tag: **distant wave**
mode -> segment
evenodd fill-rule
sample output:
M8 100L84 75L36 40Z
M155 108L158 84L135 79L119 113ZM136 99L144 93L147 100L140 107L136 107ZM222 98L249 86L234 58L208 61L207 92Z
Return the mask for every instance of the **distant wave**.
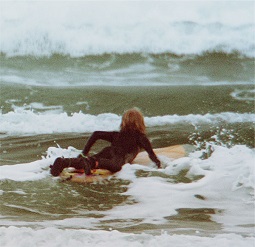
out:
M65 2L46 3L33 3L29 2L11 3L1 3L3 10L0 19L1 32L0 47L0 52L8 56L33 56L38 57L51 56L55 54L67 55L73 57L83 57L89 55L101 55L107 53L125 54L130 53L149 53L153 54L170 53L178 55L189 54L199 55L205 52L218 52L231 53L235 52L248 57L255 57L254 24L252 12L253 2L212 2L186 3L164 2L159 2L156 6L153 2L131 3L87 3L78 2L72 3Z

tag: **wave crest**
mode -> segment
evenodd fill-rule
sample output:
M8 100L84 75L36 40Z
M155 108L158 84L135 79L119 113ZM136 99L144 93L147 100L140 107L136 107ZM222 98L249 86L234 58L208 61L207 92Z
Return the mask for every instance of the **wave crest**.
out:
M219 2L202 4L186 3L189 7L184 9L183 4L159 2L157 7L151 3L140 4L136 3L106 3L102 4L84 3L71 3L51 4L51 8L41 3L28 4L24 2L19 4L3 3L4 13L0 20L1 30L0 51L8 56L25 56L29 55L39 57L57 54L68 55L72 57L82 57L88 55L95 55L107 53L151 53L155 54L167 52L177 54L200 54L204 52L218 51L229 53L236 51L246 56L255 57L255 46L253 33L254 27L253 17L251 12L252 6L244 3L239 4L233 3L224 4ZM212 14L217 11L217 15Z

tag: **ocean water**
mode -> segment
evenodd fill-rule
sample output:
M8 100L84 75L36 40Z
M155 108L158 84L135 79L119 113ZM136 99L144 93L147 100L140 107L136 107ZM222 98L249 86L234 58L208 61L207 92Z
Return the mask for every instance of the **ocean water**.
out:
M254 124L255 120L254 104L255 10L253 1L179 1L103 2L61 1L1 1L0 24L0 94L0 198L0 246L198 246L254 246L255 236L254 194L255 174ZM73 184L50 176L49 167L57 156L76 157L94 130L118 130L123 111L134 106L139 107L144 114L148 136L154 148L180 144L189 145L194 150L185 157L175 160L160 157L164 168L157 170L152 164L148 167L126 164L121 171L108 179L92 184ZM95 153L107 144L99 141L92 149Z

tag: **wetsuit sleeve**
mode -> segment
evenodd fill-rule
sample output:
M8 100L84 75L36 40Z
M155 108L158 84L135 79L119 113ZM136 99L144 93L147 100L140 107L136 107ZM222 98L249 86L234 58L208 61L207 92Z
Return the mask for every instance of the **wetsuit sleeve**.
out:
M115 134L116 133L118 132L113 132L99 131L95 131L88 140L82 152L85 155L87 155L90 150L90 149L96 141L100 139L103 140L110 142L112 142Z
M141 135L139 139L140 145L148 154L151 160L155 163L156 163L157 166L160 167L160 162L153 150L151 144L149 140L145 135Z

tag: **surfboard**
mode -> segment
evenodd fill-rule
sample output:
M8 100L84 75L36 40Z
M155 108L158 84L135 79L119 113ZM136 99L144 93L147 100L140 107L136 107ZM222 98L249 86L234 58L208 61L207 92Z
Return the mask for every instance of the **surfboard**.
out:
M87 175L82 171L84 170L76 170L73 168L65 168L60 175L60 178L64 181L69 181L79 183L86 183L99 182L106 178L107 178L112 175L114 175L108 170L100 169L96 169L92 170L92 174L91 175ZM155 153L161 161L163 159L168 159L172 160L187 156L187 154L191 152L192 150L192 146L190 145L173 145L175 146L170 146L161 148L153 149ZM152 163L153 163L150 159L147 152L145 151L139 153L132 163L133 164L148 165Z

